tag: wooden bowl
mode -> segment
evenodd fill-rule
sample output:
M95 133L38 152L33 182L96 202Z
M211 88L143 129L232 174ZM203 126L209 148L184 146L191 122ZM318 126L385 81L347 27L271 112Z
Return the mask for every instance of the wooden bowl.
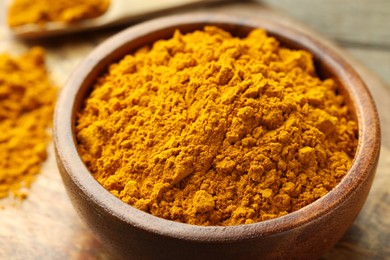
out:
M373 100L362 79L336 52L310 36L277 23L262 19L250 20L244 17L235 17L204 13L193 15L181 15L162 18L132 27L112 37L90 53L70 78L63 90L57 104L54 125L54 139L58 164L67 192L80 216L96 233L104 242L113 248L113 253L125 258L148 259L258 259L278 258L313 259L318 257L333 246L343 235L355 219L365 201L373 180L378 159L380 144L380 135L379 120ZM359 127L359 139L357 151L352 167L339 184L328 194L302 209L279 218L251 224L224 227L218 226L198 226L170 221L148 214L124 203L102 187L91 175L79 156L74 132L75 116L83 100L90 91L95 79L107 69L108 65L119 60L126 54L142 46L163 38L170 38L176 28L186 33L201 28L206 25L215 25L228 31L237 36L244 36L254 28L264 28L284 45L293 48L306 49L314 55L317 71L320 76L331 76L339 80L341 87L340 91L347 97L347 101L354 108Z

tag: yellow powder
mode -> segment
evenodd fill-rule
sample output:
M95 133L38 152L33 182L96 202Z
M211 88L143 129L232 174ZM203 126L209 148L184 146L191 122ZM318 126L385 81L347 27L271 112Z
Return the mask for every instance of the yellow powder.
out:
M48 78L44 63L44 54L42 49L37 47L32 49L27 53L19 57L12 57L7 54L0 54L0 199L12 194L23 199L26 195L25 191L20 190L24 187L29 187L33 181L47 155L46 152L46 145L50 139L46 129L51 126L52 114L57 91Z
M108 190L126 203L157 216L176 221L199 225L233 225L256 222L282 216L305 206L326 194L339 182L349 169L357 147L357 125L352 117L344 97L338 93L337 83L331 79L322 80L316 77L311 54L301 50L291 50L281 47L276 39L269 37L261 30L253 30L245 39L235 38L228 33L215 27L205 27L204 31L197 31L183 35L178 30L171 39L158 41L151 48L145 47L111 65L107 73L98 80L78 116L76 129L80 155L95 178Z
M28 24L43 24L54 21L58 22L71 23L78 22L83 20L97 17L105 13L109 6L111 0L32 0L13 0L8 10L7 21L10 28Z

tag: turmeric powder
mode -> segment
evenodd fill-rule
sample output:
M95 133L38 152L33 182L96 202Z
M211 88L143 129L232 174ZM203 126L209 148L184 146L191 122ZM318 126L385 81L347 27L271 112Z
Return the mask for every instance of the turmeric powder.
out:
M357 147L358 127L344 97L339 93L337 81L330 79L321 80L316 75L311 54L302 50L292 50L282 47L278 41L260 29L253 30L246 38L237 38L216 27L208 26L202 31L197 31L183 35L177 30L171 39L157 41L150 47L144 47L109 67L108 72L97 80L90 95L77 116L76 131L79 152L87 167L99 183L121 200L141 210L166 219L197 225L234 225L257 222L278 217L297 210L320 198L336 186L350 168Z
M98 17L106 12L110 4L110 0L62 0L58 1L44 0L13 0L8 10L7 23L11 28L28 24L35 24L42 25L48 22L57 22L72 23L79 22L82 20Z
M20 57L12 57L7 54L0 55L0 199L8 196L12 194L17 197L23 198L27 195L23 189L25 187L29 187L39 172L41 164L45 159L47 155L46 150L46 145L50 139L46 129L51 125L53 109L57 90L49 80L44 63L44 54L43 49L36 47Z

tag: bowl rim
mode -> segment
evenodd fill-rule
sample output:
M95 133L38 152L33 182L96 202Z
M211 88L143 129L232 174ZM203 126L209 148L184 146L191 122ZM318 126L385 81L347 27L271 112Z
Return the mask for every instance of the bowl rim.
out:
M56 155L69 178L83 191L86 199L90 200L103 210L117 219L147 232L174 238L197 241L208 241L221 242L241 240L248 240L272 234L277 234L303 226L339 207L374 173L379 158L380 136L379 117L372 97L363 81L358 74L335 50L304 32L274 21L259 16L255 19L234 15L217 14L208 12L200 12L196 14L185 14L173 15L148 21L128 28L112 36L95 48L79 65L73 72L61 92L55 110L53 132ZM254 223L231 226L200 226L177 222L157 217L126 204L102 187L92 176L82 161L77 151L76 142L73 132L75 121L75 101L79 93L80 86L87 77L93 77L92 70L108 55L120 48L125 48L125 43L167 28L198 24L223 25L231 25L237 27L262 28L275 37L284 38L303 47L312 53L314 57L320 57L329 67L335 75L344 82L344 86L348 91L351 99L355 106L359 130L359 135L357 151L351 168L336 187L321 198L298 210L278 218Z

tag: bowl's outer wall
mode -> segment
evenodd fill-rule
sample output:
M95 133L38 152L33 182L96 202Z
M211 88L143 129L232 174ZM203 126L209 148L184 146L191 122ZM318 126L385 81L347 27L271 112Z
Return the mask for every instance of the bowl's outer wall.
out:
M75 98L74 104L68 100L61 105L71 105L73 109L71 119L62 119L64 108L58 109L54 126L55 145L58 165L64 183L70 198L77 212L104 242L113 249L114 253L126 259L257 259L281 258L310 259L319 257L339 240L353 222L364 203L372 183L379 154L379 135L369 139L364 145L375 150L373 158L356 180L352 180L347 186L355 187L347 197L338 188L332 191L332 197L341 197L333 205L326 204L327 200L321 199L315 202L319 209L324 208L328 210L321 215L311 211L309 221L302 223L299 218L289 216L263 222L267 227L254 224L244 226L252 236L243 238L242 231L235 233L234 229L226 229L227 239L215 239L212 229L202 229L201 234L196 240L188 225L185 230L190 232L183 234L182 226L167 220L162 232L155 232L147 225L138 225L117 215L109 204L113 196L107 191L95 188L96 182L89 174L85 166L77 168L75 161L80 159L72 145L75 141L75 136L67 132L65 141L58 138L65 138L57 133L70 127L74 129L75 112L79 110L83 99L89 91L94 79L104 71L108 65L122 57L131 50L161 38L168 38L176 27L185 32L201 28L208 23L215 24L241 37L255 27L264 27L274 34L288 46L303 48L308 47L289 40L289 30L282 26L259 22L245 23L240 25L240 19L223 18L221 22L210 13L187 24L183 21L191 20L190 16L159 21L146 25L139 25L131 37L131 43L122 45L114 42L115 49L111 51L112 46L102 46L97 49L109 57L100 60L90 55L82 65L81 71L90 71L86 80L83 80ZM318 62L320 74L333 74L329 64ZM80 78L67 83L67 88L79 88ZM377 116L374 112L372 118L374 129L378 133L379 124ZM108 202L97 199L97 192L103 193ZM273 225L277 222L287 229L277 230ZM130 36L123 34L115 39L120 42ZM161 29L149 35L154 26ZM172 235L176 231L182 235L176 237ZM371 106L372 101L369 97L367 106ZM132 210L138 217L143 214ZM150 227L156 226L151 219ZM164 28L164 22L171 25ZM360 105L352 103L353 108ZM77 82L74 87L69 83ZM76 73L73 78L82 75ZM349 96L346 102L352 102ZM83 181L90 177L91 181ZM207 22L200 22L203 18ZM295 218L295 223L290 221ZM299 211L294 213L296 217ZM303 41L308 39L297 39Z
M319 257L333 246L342 236L353 222L361 208L369 191L374 175L370 175L364 184L359 187L349 199L327 214L303 226L269 236L261 237L256 237L250 240L246 240L236 243L220 243L211 241L199 242L191 240L191 234L188 234L189 239L176 239L158 234L154 234L135 227L114 217L104 208L91 198L86 195L84 190L71 179L64 168L62 162L58 161L59 168L72 203L80 216L100 238L107 245L112 248L112 252L123 259L314 259Z

